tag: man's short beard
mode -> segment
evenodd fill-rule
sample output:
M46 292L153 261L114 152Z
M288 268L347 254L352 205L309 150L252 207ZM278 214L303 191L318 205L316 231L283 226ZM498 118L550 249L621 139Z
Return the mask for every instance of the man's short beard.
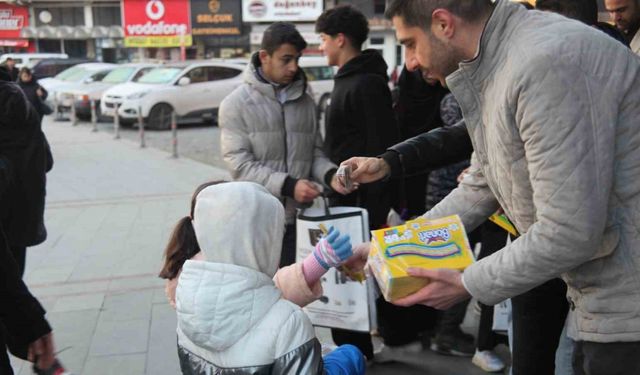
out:
M459 65L464 59L462 52L458 49L450 45L444 43L429 31L427 32L432 48L431 52L433 60L438 63L432 63L433 66L438 68L445 78L452 73L459 69Z

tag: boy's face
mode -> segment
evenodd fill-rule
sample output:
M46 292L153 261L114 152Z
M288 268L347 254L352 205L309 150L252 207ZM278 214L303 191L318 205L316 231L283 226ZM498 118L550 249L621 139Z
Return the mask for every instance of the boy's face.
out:
M266 50L260 50L259 55L263 71L267 79L278 84L287 85L293 81L298 71L298 61L302 54L292 44L286 43L275 50L271 56Z
M333 66L338 66L338 58L340 51L340 42L341 34L334 36L324 33L320 33L321 44L320 44L319 48L327 58L328 65ZM344 36L341 37L344 38Z

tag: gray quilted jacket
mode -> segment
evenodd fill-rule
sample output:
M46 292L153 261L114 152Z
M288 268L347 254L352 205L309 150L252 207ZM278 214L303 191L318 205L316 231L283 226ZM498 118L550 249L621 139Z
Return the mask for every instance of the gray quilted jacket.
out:
M522 235L510 245L466 269L462 278L470 293L484 303L493 304L526 291L560 274L567 283L570 302L570 334L574 339L598 342L640 341L640 60L631 51L598 30L550 13L531 11L505 0L499 0L481 38L479 54L475 59L462 63L457 71L447 77L447 83L461 106L474 147L471 175L426 216L435 217L453 213L460 214L468 230L473 229L501 205Z
M322 150L322 141L316 120L314 100L306 93L306 83L304 75L301 70L296 80L286 88L286 101L281 104L272 85L257 78L256 72L258 61L256 53L244 73L244 82L222 101L219 111L219 122L221 129L221 143L223 158L234 180L249 181L258 183L264 186L285 204L287 225L295 222L296 202L291 198L282 196L282 189L287 176L299 179L311 179L324 184L328 172L337 167L325 155Z

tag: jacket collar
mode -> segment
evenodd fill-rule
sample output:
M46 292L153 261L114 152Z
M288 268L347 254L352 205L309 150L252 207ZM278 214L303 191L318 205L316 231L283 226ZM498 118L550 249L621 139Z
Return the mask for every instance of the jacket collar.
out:
M260 77L258 70L260 62L257 52L252 55L250 62L245 69L243 77L245 82L263 95L277 101L276 92L275 87L264 79ZM306 91L306 77L301 68L300 68L293 82L282 89L287 91L287 102L299 99Z
M458 69L446 78L447 86L453 90L457 86L461 84L463 79L470 79L474 81L480 81L484 79L488 73L492 72L497 66L502 58L500 50L508 42L510 34L514 31L515 26L519 21L515 18L521 18L528 10L520 5L507 0L498 0L494 9L485 26L481 36L477 55L471 60L461 62Z

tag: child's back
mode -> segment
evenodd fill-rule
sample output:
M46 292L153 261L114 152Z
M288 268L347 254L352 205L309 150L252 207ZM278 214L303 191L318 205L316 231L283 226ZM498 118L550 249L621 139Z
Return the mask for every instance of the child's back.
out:
M244 373L258 374L287 373L287 368L294 368L299 374L322 374L322 366L320 346L309 319L298 306L281 298L281 294L269 276L251 269L234 265L194 261L186 261L178 287L178 331L179 353L183 371L185 367L201 369L208 368L214 371L204 373L225 373L225 369L234 374L242 368Z
M261 186L253 183L236 182L210 186L198 194L192 219L193 229L205 261L190 260L185 263L179 278L176 296L178 320L178 344L182 371L186 374L222 374L226 373L273 374L285 373L322 374L323 369L320 346L309 319L298 306L282 298L272 279L278 268L284 227L284 211L280 202Z

